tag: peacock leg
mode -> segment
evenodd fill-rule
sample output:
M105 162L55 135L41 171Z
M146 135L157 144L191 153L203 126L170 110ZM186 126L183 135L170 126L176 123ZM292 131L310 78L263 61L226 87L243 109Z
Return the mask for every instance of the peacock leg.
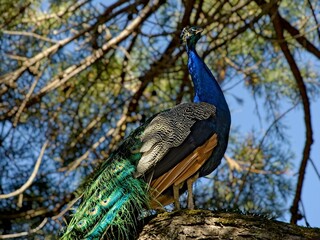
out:
M180 196L180 191L179 191L183 184L182 182L181 184L175 185L174 183L173 188L173 192L174 202L175 210L179 210L181 209L180 206L179 198Z
M188 198L188 209L194 209L194 202L193 195L193 191L192 186L193 188L193 183L198 179L199 175L199 173L196 173L194 176L190 177L187 181Z

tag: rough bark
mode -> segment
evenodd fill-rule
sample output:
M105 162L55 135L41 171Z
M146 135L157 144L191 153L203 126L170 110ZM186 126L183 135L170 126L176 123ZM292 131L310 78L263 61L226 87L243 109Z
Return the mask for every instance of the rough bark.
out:
M246 215L237 213L223 212L216 213L208 210L185 210L169 213L164 213L160 214L145 225L137 240L145 240L149 239L158 240L174 240L197 239L206 240L213 239L219 240L228 239L235 239L240 240L247 239L268 239L272 240L279 239L283 240L314 239L320 239L320 228L309 228L301 227L287 223L271 220L260 216Z

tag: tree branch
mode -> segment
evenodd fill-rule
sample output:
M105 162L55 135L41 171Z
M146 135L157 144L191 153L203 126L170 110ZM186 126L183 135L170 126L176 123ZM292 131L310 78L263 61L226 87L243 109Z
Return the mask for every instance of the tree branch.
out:
M38 82L41 77L43 73L43 71L37 73L36 79L35 79L30 88L28 92L20 106L17 111L15 118L13 122L13 126L16 127L19 122L20 117L30 97L34 91L35 88L38 83Z
M45 150L48 144L48 141L46 141L43 145L36 163L33 171L31 175L25 184L15 191L7 194L2 194L0 195L0 199L4 199L16 196L20 194L26 190L32 183L34 179L35 178L40 166Z
M282 28L285 28L291 36L297 40L297 42L309 52L315 56L320 59L320 50L315 47L308 39L295 28L285 19L279 14L281 13L277 13L277 18L279 18L280 25L281 23Z
M17 31L2 30L2 31L4 34L20 36L26 36L34 38L47 42L55 44L57 43L57 41L46 37L35 33L33 32Z
M94 24L84 29L73 36L59 41L55 44L48 48L31 58L24 62L22 66L15 70L4 75L0 76L0 84L2 83L9 86L13 84L25 71L38 62L47 57L58 51L58 50L66 45L82 36L86 33L91 31L104 22L107 21L115 15L127 10L133 6L129 5L119 10L115 13L111 14L114 9L118 7L125 2L125 0L121 0L113 4L105 10L104 14L101 15ZM75 64L67 69L68 70L72 69L76 67ZM62 76L58 76L59 79Z
M212 212L208 210L183 210L167 213L159 214L143 227L142 231L139 235L138 240L146 240L150 239L157 240L171 240L194 239L194 240L207 239L225 240L234 239L240 240L255 239L259 239L272 240L276 239L287 240L291 240L320 239L320 233L318 229L307 228L296 226L281 222L272 220L259 216L248 215L231 212Z
M40 90L38 94L32 97L29 102L32 104L32 102L37 102L45 95L49 92L56 89L61 86L70 79L84 70L91 65L104 56L107 51L124 40L145 20L150 16L150 14L162 4L162 1L156 0L158 1L151 1L145 8L141 10L140 15L132 21L130 25L126 28L117 36L105 43L101 48L97 50L91 55L82 60L78 65L73 65L67 68L64 72L62 76L58 76L55 78L48 84Z
M19 238L21 237L30 235L38 231L45 226L45 225L48 221L48 218L44 218L42 222L35 228L30 230L31 231L17 233L2 235L0 235L0 239L6 239Z
M316 25L317 27L318 38L320 41L320 25L318 20L313 6L311 0L308 0L308 4L312 12L313 17Z
M181 50L173 57L172 55L177 46L176 45L179 39L180 32L175 32L171 41L166 48L159 59L151 64L149 70L139 77L141 83L138 89L132 97L128 105L128 114L135 113L139 103L139 100L147 87L152 80L161 73L163 69L162 66L170 66L170 64L176 61L182 54ZM185 6L185 10L180 25L176 28L179 29L190 24L190 17L195 1L194 0L190 1L184 1ZM122 138L113 138L109 145L109 149L112 150ZM123 122L119 127L120 130L118 135L123 137L123 130L127 128L122 126L126 124L126 122Z
M311 119L311 114L309 98L308 96L306 87L299 69L284 37L284 29L283 29L281 17L277 9L275 10L276 14L274 16L270 16L278 38L279 40L278 44L279 44L281 49L284 54L296 81L297 87L298 87L302 102L304 111L304 117L306 129L306 139L301 162L299 170L299 175L295 195L291 209L292 216L290 222L296 224L299 219L299 203L301 199L301 194L307 163L310 157L311 147L313 140L313 133Z
M291 209L292 216L290 222L296 224L301 217L299 213L299 203L301 199L301 194L307 163L310 157L311 147L313 140L313 133L311 120L311 116L310 103L305 84L303 78L296 62L288 46L288 44L284 36L284 28L285 28L294 35L297 35L299 32L294 28L285 20L281 16L278 10L278 6L274 4L268 13L269 15L275 30L279 45L288 63L296 82L301 98L304 111L304 118L306 129L306 137L304 149L302 158L299 170L299 175L297 183L295 195ZM309 51L312 49L312 43L311 46L307 39L300 37L296 37L297 41ZM263 9L268 3L264 0L255 0L256 3Z

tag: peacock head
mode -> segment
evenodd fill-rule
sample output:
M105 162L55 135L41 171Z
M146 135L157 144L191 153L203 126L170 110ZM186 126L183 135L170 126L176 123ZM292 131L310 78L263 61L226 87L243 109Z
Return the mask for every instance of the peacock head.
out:
M181 36L180 34L180 39L182 43L186 44L188 48L190 48L194 47L197 42L201 37L201 33L203 30L203 28L195 26L191 26L193 27L185 27L182 31Z

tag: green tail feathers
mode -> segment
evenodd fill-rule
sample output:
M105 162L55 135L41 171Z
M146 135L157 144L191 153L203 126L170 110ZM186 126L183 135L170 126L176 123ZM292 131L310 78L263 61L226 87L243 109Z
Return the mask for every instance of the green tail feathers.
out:
M156 115L154 115L129 135L101 166L95 171L92 177L85 181L85 184L79 192L83 194L81 198L81 203L74 214L64 234L61 239L65 240L86 239L127 239L135 232L138 219L141 214L144 210L149 208L150 199L148 192L148 186L146 182L138 178L134 178L132 174L136 171L136 167L142 155L139 151L142 144L141 139L141 135L145 128Z
M82 202L73 217L62 239L99 239L103 236L107 239L128 239L136 224L140 212L148 206L148 201L147 184L143 181L133 177L133 173L136 169L132 162L126 159L120 159L116 160L111 157L112 161L107 160L99 173L87 183L87 187L82 198Z

